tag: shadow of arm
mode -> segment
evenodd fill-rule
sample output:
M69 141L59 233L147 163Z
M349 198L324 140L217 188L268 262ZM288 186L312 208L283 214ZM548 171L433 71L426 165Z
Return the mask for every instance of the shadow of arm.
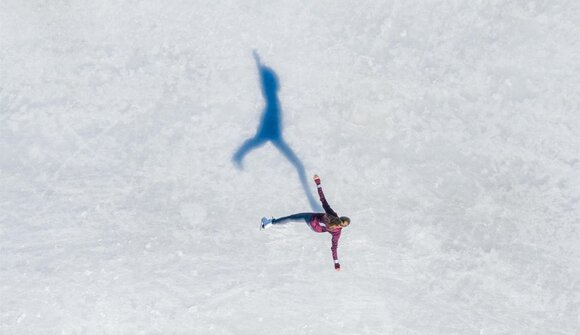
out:
M256 64L259 70L262 66L262 64L260 58L260 57L256 50L253 50L253 56L255 60Z

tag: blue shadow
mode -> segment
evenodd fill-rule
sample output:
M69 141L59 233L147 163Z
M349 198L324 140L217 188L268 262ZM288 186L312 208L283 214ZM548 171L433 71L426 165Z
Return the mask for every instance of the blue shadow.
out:
M232 157L232 161L239 169L243 169L243 159L249 152L262 146L270 141L290 162L296 169L304 191L313 210L321 213L322 207L315 199L310 191L303 164L293 151L284 140L282 136L282 127L280 103L278 97L278 91L280 87L278 77L272 69L262 64L258 54L254 51L254 57L259 71L261 83L261 89L265 102L265 108L257 131L255 136L245 141Z

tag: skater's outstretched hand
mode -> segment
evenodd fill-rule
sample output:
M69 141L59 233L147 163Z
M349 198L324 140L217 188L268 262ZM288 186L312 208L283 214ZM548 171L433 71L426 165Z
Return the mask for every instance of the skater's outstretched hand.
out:
M315 174L313 178L316 184L316 185L320 185L321 183L320 177L319 176Z
M336 271L340 271L341 270L340 265L339 263L335 263L335 269Z

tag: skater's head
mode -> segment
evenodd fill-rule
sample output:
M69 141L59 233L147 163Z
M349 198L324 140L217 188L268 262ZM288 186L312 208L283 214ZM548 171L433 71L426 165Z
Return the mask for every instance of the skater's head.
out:
M340 218L341 224L340 222L340 226L344 228L345 227L349 226L350 222L350 218L345 216L341 216Z
M329 214L329 226L332 227L338 228L338 227L342 228L347 227L350 223L350 218L344 216L339 218L340 217L330 216Z

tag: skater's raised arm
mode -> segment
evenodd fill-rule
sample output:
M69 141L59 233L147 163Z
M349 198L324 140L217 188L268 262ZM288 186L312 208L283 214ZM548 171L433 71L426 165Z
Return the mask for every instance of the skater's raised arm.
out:
M338 215L329 205L325 197L321 186L318 186L318 193L323 207L326 213L334 216L337 217Z
M323 207L326 213L334 216L338 217L337 213L331 208L326 200L325 196L322 189L320 178L318 175L314 175L314 180L317 186L318 190L319 197Z

